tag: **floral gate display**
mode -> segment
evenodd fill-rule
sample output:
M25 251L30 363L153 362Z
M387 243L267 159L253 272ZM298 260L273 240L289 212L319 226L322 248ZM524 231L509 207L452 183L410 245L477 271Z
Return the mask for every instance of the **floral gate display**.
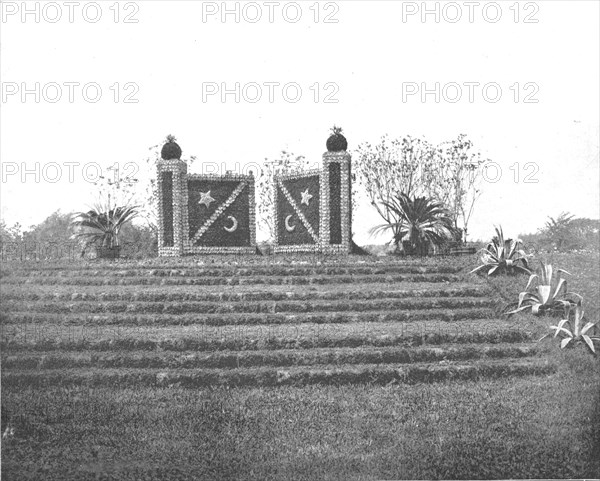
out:
M179 256L187 254L215 253L232 254L256 254L255 185L254 177L250 175L200 175L187 173L187 164L180 159L181 151L178 147L170 150L166 148L170 144L165 144L158 167L159 231L159 256ZM164 159L176 154L178 158Z
M308 252L337 253L351 253L351 157L346 151L340 152L328 152L323 155L322 169L289 175L275 175L275 249L276 253Z
M187 174L187 163L181 160L181 150L173 139L163 146L157 172L158 200L159 256L180 256L188 254L216 253L229 254L256 254L255 181L253 175L209 175ZM347 144L340 131L331 136L327 142L328 152L324 153L321 169L295 174L274 176L275 240L274 252L278 253L313 252L346 254L351 252L351 157L346 151Z

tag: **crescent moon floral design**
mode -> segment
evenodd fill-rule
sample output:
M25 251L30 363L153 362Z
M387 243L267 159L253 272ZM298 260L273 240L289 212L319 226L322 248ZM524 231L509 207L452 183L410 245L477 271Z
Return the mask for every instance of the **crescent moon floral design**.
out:
M296 226L290 226L289 221L292 216L293 215L288 215L285 219L285 225L286 229L288 232L292 232L295 230Z
M232 221L232 226L230 227L224 227L224 230L231 233L236 231L238 227L238 222L236 218L232 216L230 216L226 217Z

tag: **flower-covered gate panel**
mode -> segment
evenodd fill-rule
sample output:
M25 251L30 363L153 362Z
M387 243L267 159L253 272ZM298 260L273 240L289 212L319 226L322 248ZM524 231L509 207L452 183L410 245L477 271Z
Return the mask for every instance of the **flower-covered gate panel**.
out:
M158 166L159 213L159 256L178 256L186 254L216 253L227 254L256 254L255 181L253 175L207 175L187 174L187 165L178 158L160 162Z
M320 242L320 177L319 172L308 172L299 175L275 176L276 235L279 246L298 246L300 251L300 246L318 246Z
M250 203L250 184L245 180L209 179L195 178L191 175L188 181L188 221L187 238L191 247L250 247L252 242L251 234Z
M290 175L275 175L275 252L282 253L305 252L318 252L330 254L347 254L351 252L351 158L347 152L328 152L323 155L323 165L321 169Z

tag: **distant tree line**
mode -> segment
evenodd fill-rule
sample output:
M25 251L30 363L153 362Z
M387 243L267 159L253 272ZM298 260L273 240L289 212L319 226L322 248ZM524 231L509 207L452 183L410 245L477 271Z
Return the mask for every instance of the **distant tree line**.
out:
M24 228L18 222L9 227L4 220L0 219L0 248L2 260L34 260L75 259L93 255L92 251L83 251L83 244L80 240L72 238L77 231L72 222L74 213L63 213L59 209L39 224ZM139 224L129 223L124 225L119 236L122 249L122 257L139 258L155 257L158 253L156 231L146 224Z
M600 219L578 218L568 212L564 212L556 217L549 217L544 226L534 233L521 235L524 246L530 250L566 252L580 250L600 250Z

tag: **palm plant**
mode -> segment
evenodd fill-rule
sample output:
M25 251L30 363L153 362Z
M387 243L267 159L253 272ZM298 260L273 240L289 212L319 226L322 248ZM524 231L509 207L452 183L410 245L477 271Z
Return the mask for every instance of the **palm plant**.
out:
M524 291L520 293L517 308L509 312L508 315L530 309L533 314L538 315L546 313L550 313L562 310L566 312L570 309L571 305L582 299L578 294L567 291L567 280L560 275L555 283L553 275L553 269L551 264L546 264L541 260L541 268L538 274L532 274L529 279ZM571 274L566 271L561 269L557 269L557 273ZM537 284L533 290L528 290L533 284L535 280Z
M487 269L488 276L497 273L509 273L515 271L523 272L529 274L531 273L528 268L527 255L522 248L522 241L519 239L516 240L504 238L502 227L495 227L496 235L492 238L492 242L487 245L487 247L480 250L480 257L483 264L477 267L470 272L473 273Z
M550 326L550 329L554 329L554 339L561 333L562 337L560 346L564 349L569 344L573 345L578 343L585 342L591 351L595 354L595 349L593 341L600 341L600 337L592 337L587 334L589 330L598 323L592 322L588 322L585 326L581 327L584 321L584 311L580 300L576 303L575 312L572 322L569 318L570 306L566 310L566 318L561 320L556 326ZM545 334L540 341L546 337L551 334Z
M110 195L108 202L104 204L100 202L96 204L87 212L81 212L74 214L72 225L84 230L73 235L73 238L78 238L86 240L82 252L82 256L88 247L94 245L102 250L103 249L110 251L118 251L119 247L119 234L122 227L138 215L138 206L132 206L128 205L120 206L110 206Z
M407 255L427 255L430 246L438 246L453 238L455 232L453 219L450 212L441 204L425 197L410 197L404 193L399 193L389 201L381 202L393 217L392 221L375 227L370 230L371 235L391 230L394 236L393 241L397 246L401 245Z

